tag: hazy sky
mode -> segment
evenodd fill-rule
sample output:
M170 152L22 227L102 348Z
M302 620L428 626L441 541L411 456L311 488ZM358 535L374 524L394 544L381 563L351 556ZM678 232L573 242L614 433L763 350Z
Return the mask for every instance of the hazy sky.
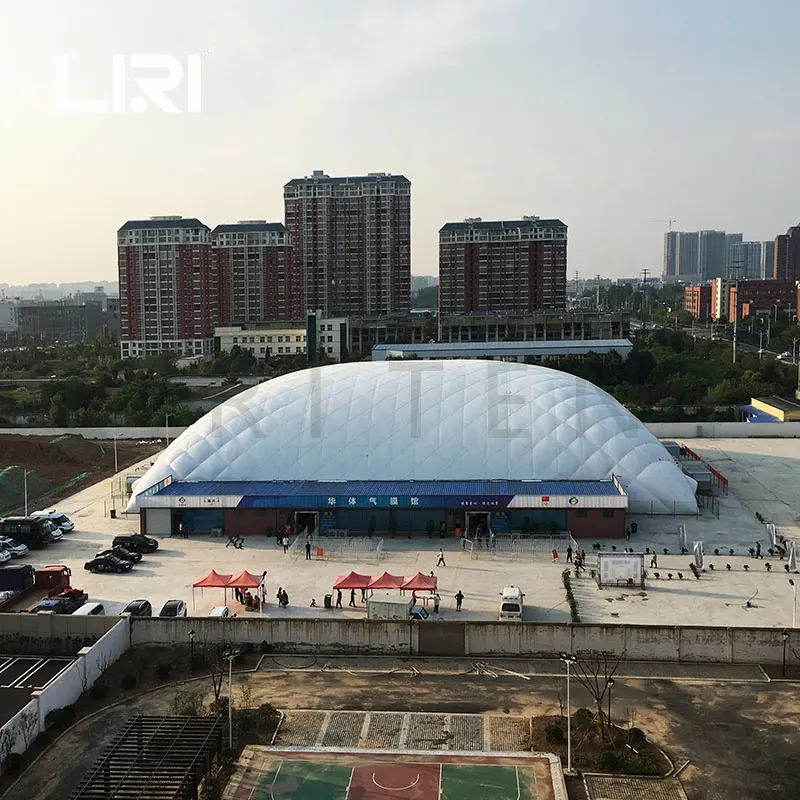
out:
M569 274L622 276L660 269L666 219L676 218L678 229L723 228L756 239L772 238L800 219L800 106L798 98L800 3L791 0L419 0L0 0L0 283L116 278L115 231L126 219L162 214L197 216L207 224L257 218L283 220L282 184L320 168L332 175L401 171L412 181L413 272L437 273L437 230L447 220L514 218L524 214L559 217L569 225ZM111 55L115 54L199 54L202 59L202 113L134 113L96 115L58 114L55 97L55 56L71 57L71 93L75 98L111 99ZM170 97L185 105L185 94L178 88Z

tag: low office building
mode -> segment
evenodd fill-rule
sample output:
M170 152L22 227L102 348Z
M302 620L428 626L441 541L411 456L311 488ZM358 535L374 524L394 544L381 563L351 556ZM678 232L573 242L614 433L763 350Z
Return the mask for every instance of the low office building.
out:
M214 328L215 351L229 354L235 347L249 351L256 359L264 359L272 357L306 356L306 328L300 323L266 323L257 325L246 325Z
M567 356L584 356L591 353L603 355L616 352L625 360L633 348L632 342L626 339L617 340L581 340L522 342L489 342L431 343L412 345L376 345L372 351L372 361L379 361L413 359L430 360L455 359L483 359L532 363L546 359L561 358Z

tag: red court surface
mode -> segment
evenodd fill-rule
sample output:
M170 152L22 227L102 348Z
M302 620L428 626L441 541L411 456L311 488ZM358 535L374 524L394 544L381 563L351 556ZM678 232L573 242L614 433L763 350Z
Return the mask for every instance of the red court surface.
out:
M566 800L560 763L555 757L542 754L511 756L496 754L460 754L445 752L418 752L311 750L301 749L285 750L251 746L245 749L232 779L224 794L224 800Z

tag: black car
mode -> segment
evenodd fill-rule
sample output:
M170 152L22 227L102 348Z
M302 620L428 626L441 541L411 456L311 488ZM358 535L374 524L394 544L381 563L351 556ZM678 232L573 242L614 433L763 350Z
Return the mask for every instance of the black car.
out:
M118 536L113 539L112 547L122 547L127 550L132 550L141 553L150 553L156 551L159 546L158 540L139 534L131 534Z
M130 571L133 567L133 563L130 561L123 560L113 555L104 555L95 558L85 563L84 568L94 573L103 572L112 572L121 573Z
M142 557L141 553L118 546L98 553L97 552L96 557L110 556L115 556L123 560L130 561L135 563L141 561Z
M122 614L127 613L135 617L152 617L152 605L148 600L142 599L138 599L130 602L121 613Z

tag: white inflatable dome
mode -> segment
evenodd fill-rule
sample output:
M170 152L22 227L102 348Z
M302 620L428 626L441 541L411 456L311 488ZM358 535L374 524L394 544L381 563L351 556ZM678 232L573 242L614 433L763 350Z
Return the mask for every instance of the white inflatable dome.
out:
M393 361L334 365L297 372L259 384L217 407L175 439L134 487L130 510L136 510L135 495L170 475L176 481L336 480L489 480L493 479L598 480L617 475L629 495L631 511L695 513L695 482L685 476L657 439L613 397L586 381L556 370L523 364L485 361L449 360L445 361Z

